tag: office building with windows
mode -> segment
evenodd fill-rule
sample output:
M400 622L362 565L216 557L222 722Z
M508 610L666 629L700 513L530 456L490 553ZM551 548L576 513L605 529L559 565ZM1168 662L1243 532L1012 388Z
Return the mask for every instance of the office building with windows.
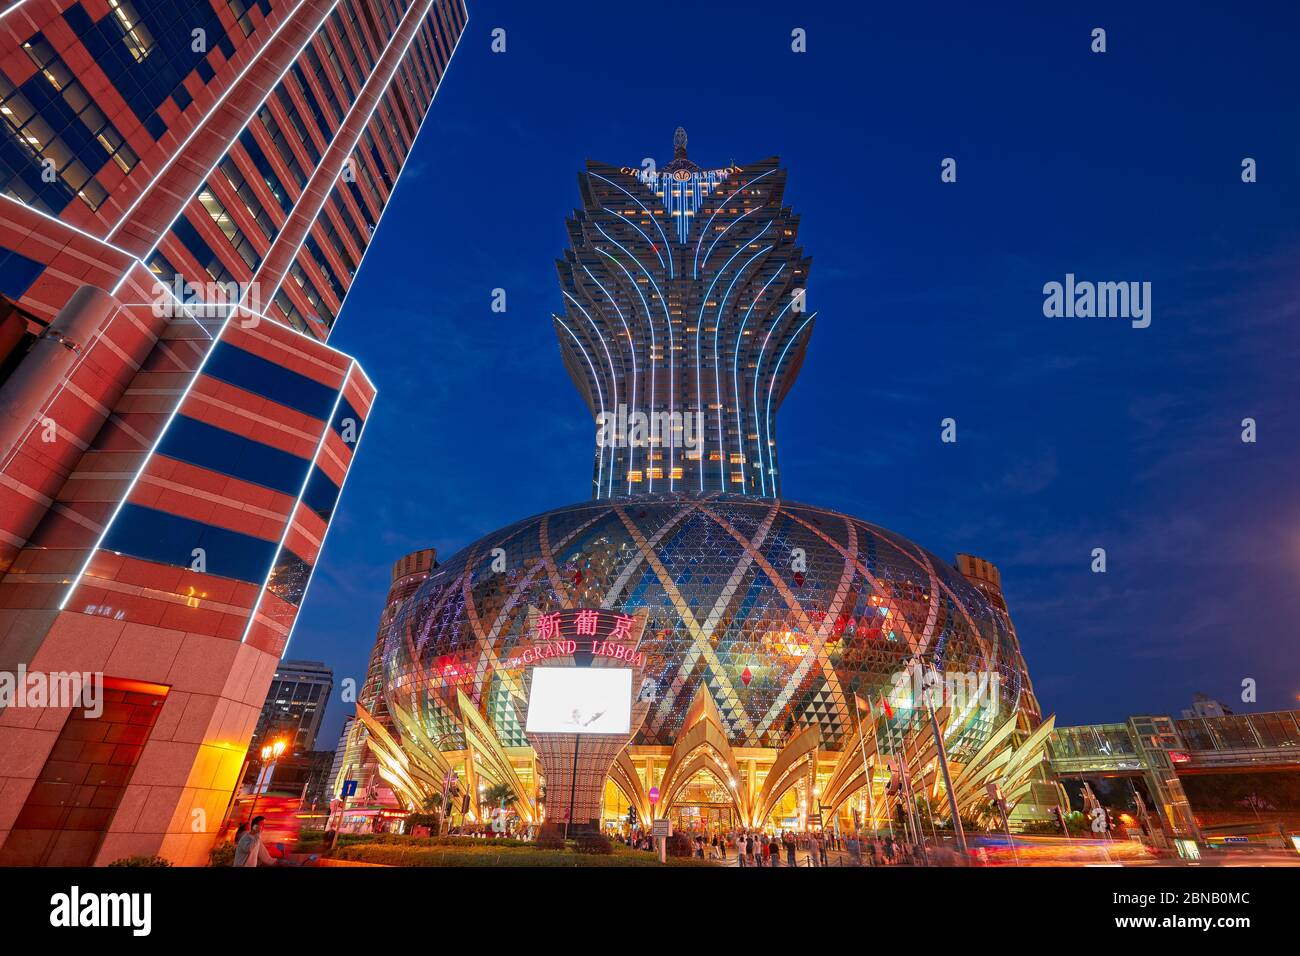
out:
M102 674L102 714L68 706L6 707L0 716L0 864L103 864L131 854L160 854L177 863L204 863L295 620L376 392L356 360L329 345L329 336L466 24L463 0L21 0L0 9L0 672Z
M257 749L264 743L274 740L284 740L288 752L315 751L317 736L334 684L333 670L322 662L283 660L276 669L250 744L250 750Z

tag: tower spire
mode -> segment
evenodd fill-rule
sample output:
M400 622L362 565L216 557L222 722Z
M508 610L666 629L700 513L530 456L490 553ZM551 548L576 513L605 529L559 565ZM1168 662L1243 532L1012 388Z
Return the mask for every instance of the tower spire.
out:
M674 160L688 159L686 150L688 138L684 127L680 126L676 129L673 140L674 150Z

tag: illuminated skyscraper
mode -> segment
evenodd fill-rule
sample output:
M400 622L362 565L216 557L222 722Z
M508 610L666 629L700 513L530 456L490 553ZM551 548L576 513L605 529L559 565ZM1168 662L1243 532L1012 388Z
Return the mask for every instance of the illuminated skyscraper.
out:
M832 509L781 499L774 417L802 364L814 317L802 310L809 261L795 244L797 219L782 201L785 175L776 159L706 171L687 158L685 132L677 130L674 160L657 170L589 164L579 178L581 207L568 223L571 247L557 264L564 312L553 319L564 363L600 427L593 470L595 500L557 507L489 533L441 562L381 623L384 725L358 706L378 773L406 809L421 809L455 777L466 794L492 783L508 789L520 821L536 822L544 793L546 817L590 828L666 816L696 832L726 832L739 826L797 828L838 820L842 829L891 819L891 766L905 766L923 793L938 794L937 740L942 740L954 803L972 809L997 783L1015 817L1043 818L1057 794L1041 764L1054 719L1041 715L993 564L966 554L953 565L894 532ZM593 629L602 616L639 620L637 716L622 749L604 771L589 752L582 768L545 777L557 751L548 735L528 734L534 668L549 655L602 654ZM586 615L589 630L562 630L568 616Z
M462 0L21 0L0 11L0 671L102 674L108 702L98 718L70 705L0 712L0 864L86 864L157 852L179 863L204 863L272 677L287 643L376 391L358 364L326 343L467 20Z
M799 219L782 203L786 176L775 157L743 166L704 169L688 158L686 131L677 129L674 157L666 166L635 169L591 162L579 178L582 206L567 223L572 248L557 263L566 312L554 319L564 361L600 428L594 463L593 498L656 492L723 492L779 498L780 484L775 433L776 413L799 371L815 318L804 310L809 261L795 242Z

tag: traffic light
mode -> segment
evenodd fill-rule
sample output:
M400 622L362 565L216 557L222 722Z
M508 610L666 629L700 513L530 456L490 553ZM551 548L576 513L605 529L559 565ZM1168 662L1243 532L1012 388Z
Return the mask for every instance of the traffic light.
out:
M635 827L638 822L638 815L635 807L629 807L627 818L628 826Z

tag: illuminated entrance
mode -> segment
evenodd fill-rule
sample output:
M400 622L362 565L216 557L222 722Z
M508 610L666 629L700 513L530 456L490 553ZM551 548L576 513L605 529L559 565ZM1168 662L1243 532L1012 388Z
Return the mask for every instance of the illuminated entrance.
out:
M715 833L726 833L740 827L740 821L729 793L718 778L707 770L700 770L685 784L673 802L668 814L673 823L675 830L708 835Z

